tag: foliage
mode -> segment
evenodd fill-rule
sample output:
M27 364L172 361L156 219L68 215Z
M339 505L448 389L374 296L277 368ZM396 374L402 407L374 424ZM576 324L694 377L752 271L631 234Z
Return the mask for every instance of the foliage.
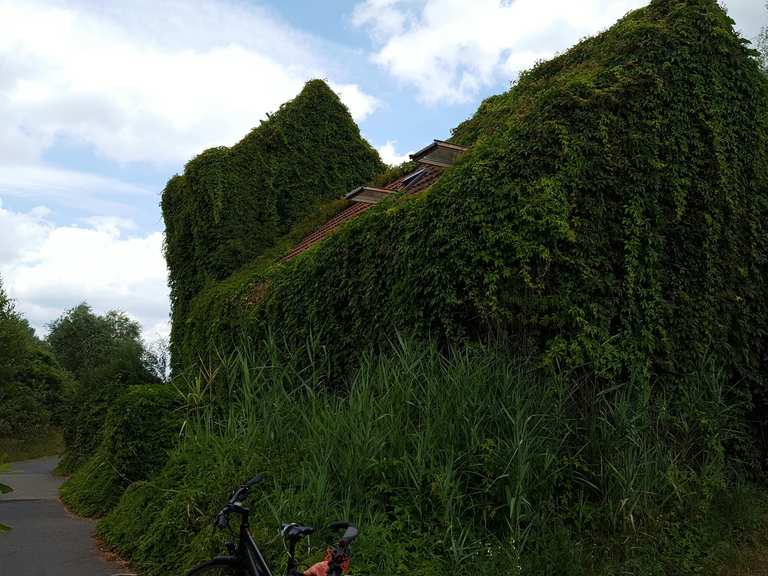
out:
M328 359L316 344L287 353L272 343L258 351L246 348L214 365L182 387L187 409L187 436L158 476L130 486L117 506L97 527L101 536L148 575L182 572L192 564L221 550L221 539L210 522L237 483L259 471L268 481L248 504L253 513L255 537L276 565L284 554L275 532L281 522L297 521L323 526L329 519L348 518L360 525L362 533L353 563L354 574L413 574L419 576L453 573L587 574L592 573L694 574L718 555L712 543L733 544L744 537L749 511L722 505L728 494L742 494L738 473L724 457L726 444L746 433L739 417L744 408L729 403L724 373L703 360L700 371L685 375L685 395L669 394L666 383L628 376L607 389L578 371L544 371L503 349L475 347L441 354L435 346L403 341L382 358L365 356L343 395L328 394ZM322 544L309 555L313 558L322 553ZM329 536L321 533L315 546Z
M28 323L15 309L14 304L5 291L0 280L0 438L4 439L39 436L43 437L47 434L49 424L60 424L64 396L73 384L71 378L60 366L47 347L36 338Z
M302 239L345 208L349 206L350 202L341 198L322 202L315 211L293 227L260 256L237 272L222 281L209 283L188 305L190 319L208 317L208 322L188 322L184 329L184 337L177 340L175 351L178 364L187 368L202 362L210 362L212 349L206 344L214 340L219 340L219 344L228 349L237 345L243 332L247 330L249 318L241 312L252 297L259 278L280 264L278 260Z
M66 402L63 428L66 445L66 453L59 466L62 471L72 471L94 452L100 442L103 425L109 407L129 386L157 382L158 378L149 370L143 345L140 339L140 328L137 322L130 320L123 312L111 311L102 316L95 314L87 304L83 303L69 310L51 324L47 341L63 366L76 376L76 383Z
M131 387L118 398L110 408L105 422L102 440L97 450L61 488L61 499L76 513L87 516L102 516L114 506L127 486L135 481L147 479L166 462L168 451L175 445L181 425L181 419L177 409L178 396L170 385L143 385Z
M699 574L767 508L742 481L755 470L753 442L766 437L768 328L768 83L751 52L715 0L655 0L606 31L524 74L508 92L486 100L475 115L455 129L452 141L472 148L427 194L383 201L312 250L284 264L255 259L217 283L200 281L188 293L175 292L174 336L186 362L201 361L184 392L188 409L188 435L157 477L132 485L98 529L104 538L150 574L174 573L221 548L209 521L235 482L257 471L271 479L251 508L261 521L255 531L272 559L280 555L273 529L282 521L323 522L332 517L349 517L364 527L355 568L362 573L467 573L564 573ZM243 333L260 345L216 361L211 341L230 347ZM437 343L389 348L388 338L398 332ZM502 351L481 344L497 337L507 342ZM172 232L194 245L193 234ZM215 153L205 161L222 167Z
M0 461L15 462L59 454L64 453L64 440L62 432L60 428L51 426L44 434L36 430L34 434L28 434L23 437L9 438L0 438Z
M332 90L322 80L311 80L296 98L284 104L235 146L215 148L205 151L187 164L184 174L170 179L163 194L162 207L166 229L165 252L169 270L173 322L172 347L175 351L183 333L189 302L208 282L223 279L255 259L293 226L314 210L319 202L339 197L346 191L366 181L384 167L377 153L361 136L347 109Z
M247 278L251 285L261 282L262 298L220 305L221 317L192 313L187 320L187 329L212 322L228 327L233 317L256 340L271 332L291 343L317 334L334 353L334 365L351 367L358 352L379 344L396 330L446 341L481 340L489 334L508 334L523 349L551 364L585 365L604 378L622 377L630 366L641 366L675 386L676 375L694 369L701 355L712 354L727 367L731 381L743 383L737 394L753 395L759 411L767 408L764 364L768 349L768 82L727 16L714 0L656 0L645 8L630 13L609 30L524 73L509 92L486 100L475 116L456 128L452 140L473 148L424 195L380 204L301 257ZM210 344L200 338L189 346L202 352Z

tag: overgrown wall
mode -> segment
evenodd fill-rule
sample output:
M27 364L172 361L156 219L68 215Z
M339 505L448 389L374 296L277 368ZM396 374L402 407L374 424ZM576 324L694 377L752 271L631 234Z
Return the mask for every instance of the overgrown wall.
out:
M357 351L382 342L396 330L456 341L502 333L518 341L521 349L542 352L545 358L574 365L586 364L603 375L619 374L631 363L674 374L688 371L708 354L722 360L760 391L768 339L768 295L765 288L768 254L768 87L753 55L714 0L656 0L648 7L631 13L609 30L524 74L510 91L485 101L475 116L455 129L453 140L473 148L424 196L385 203L348 225L317 248L288 263L240 279L240 286L259 286L254 297L233 302L232 313L256 339L270 330L299 341L318 332L343 364ZM208 320L194 315L191 323Z
M163 194L162 205L166 231L165 253L169 269L172 307L172 346L175 352L183 334L188 308L193 297L207 284L222 280L253 261L291 228L315 210L320 202L341 197L345 192L365 182L384 167L377 153L361 136L347 109L332 90L321 80L309 81L297 97L284 105L235 146L209 149L188 163L183 175L177 175L169 181ZM177 368L181 359L177 353L173 362Z

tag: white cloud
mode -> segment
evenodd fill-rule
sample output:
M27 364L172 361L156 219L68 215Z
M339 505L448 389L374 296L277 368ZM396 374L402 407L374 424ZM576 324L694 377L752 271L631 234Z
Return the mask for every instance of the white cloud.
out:
M385 144L377 148L377 150L382 160L387 164L395 166L407 161L410 159L410 153L398 154L396 150L397 141L387 141Z
M368 116L380 107L381 103L377 98L364 92L357 84L337 84L332 82L328 84L339 96L348 108L355 119L360 120Z
M29 164L2 165L0 172L0 197L33 199L46 201L76 209L81 212L100 214L131 211L139 200L150 200L158 194L144 188L118 180L88 173Z
M28 212L20 212L4 209L0 202L0 274L10 295L17 300L17 307L40 333L45 331L45 325L69 308L85 300L101 313L114 308L120 309L141 323L147 338L167 334L168 298L165 263L162 253L162 234L158 232L145 235L128 235L134 227L132 221L111 217L90 219L82 226L58 226L52 221L50 212L44 207L35 208Z
M141 161L180 163L208 146L233 144L269 112L297 93L307 79L326 76L330 63L323 61L324 46L314 38L298 32L261 7L241 3L206 0L199 2L138 0L128 3L59 2L55 0L18 2L0 1L0 163L32 163L61 135L93 147L100 154L120 162ZM377 107L377 101L355 84L339 83L335 86L357 120L363 119Z
M406 23L407 15L404 11L399 8L400 0L369 0L355 6L352 16L352 23L356 26L363 26L370 25L369 29L372 35L378 39L385 39L389 36L393 36L402 32Z
M369 28L372 38L379 45L372 59L406 86L414 89L421 100L427 103L453 103L470 101L482 89L503 80L511 80L521 70L529 68L538 60L549 58L575 44L578 40L608 27L630 10L647 4L647 0L474 0L470 4L464 0L367 0L358 4L353 11L352 21L356 26ZM762 0L726 0L726 5L747 37L752 37L760 28L754 24L755 19L764 23L766 18Z

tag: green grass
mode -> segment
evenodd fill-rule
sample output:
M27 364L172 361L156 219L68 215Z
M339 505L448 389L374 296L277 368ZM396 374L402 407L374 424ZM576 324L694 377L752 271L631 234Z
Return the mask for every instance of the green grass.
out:
M56 428L51 428L45 434L29 438L0 438L0 461L10 462L27 460L41 457L61 454L64 450L64 442L61 430Z
M365 357L343 393L328 393L340 383L328 381L329 368L322 351L310 346L283 357L274 345L257 353L245 348L179 386L187 405L186 437L159 475L131 486L113 511L99 525L100 536L149 575L177 572L221 550L221 541L209 522L235 484L256 472L265 473L268 482L250 504L255 516L254 533L276 565L284 553L275 532L282 521L299 521L322 525L333 519L348 518L362 526L352 574L412 574L422 576L467 572L516 574L697 574L725 559L755 523L749 518L768 510L763 499L742 480L742 469L726 456L726 446L746 445L739 404L730 397L723 375L703 361L701 372L685 376L685 385L670 389L666 382L631 378L607 383L576 372L547 372L505 351L479 347L442 353L432 346L400 341L384 358ZM319 556L326 533L315 538L312 558Z

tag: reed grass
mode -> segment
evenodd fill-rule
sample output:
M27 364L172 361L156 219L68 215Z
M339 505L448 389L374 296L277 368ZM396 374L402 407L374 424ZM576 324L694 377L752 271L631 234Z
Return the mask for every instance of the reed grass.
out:
M720 493L739 482L739 464L725 452L729 445L747 442L742 421L743 407L733 399L724 376L704 361L701 372L668 382L629 375L624 381L602 382L587 372L545 370L501 347L476 347L447 351L401 338L384 357L365 356L348 383L330 381L332 371L322 350L313 343L287 353L274 341L258 348L245 346L175 384L186 405L185 439L158 478L132 486L116 509L99 525L102 536L151 574L177 571L207 556L221 544L208 522L232 487L256 471L267 475L268 483L253 500L256 535L276 562L283 552L275 528L284 521L300 521L322 525L337 518L349 518L363 528L355 562L359 574L532 573L596 573L639 562L652 573L663 574L676 549L665 544L685 532L681 525L705 517ZM317 558L322 545L309 554Z

